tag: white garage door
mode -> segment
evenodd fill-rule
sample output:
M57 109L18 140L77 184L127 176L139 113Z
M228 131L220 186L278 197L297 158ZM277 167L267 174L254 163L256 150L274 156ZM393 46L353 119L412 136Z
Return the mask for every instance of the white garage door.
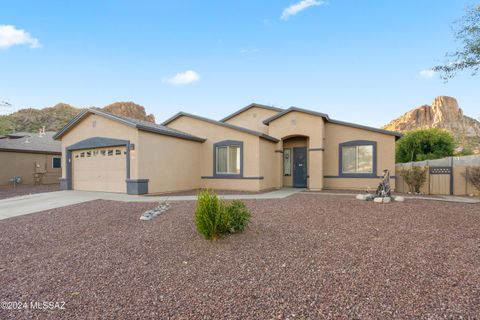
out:
M73 190L97 191L116 192L126 193L126 147L111 147L107 148L100 148L88 150L72 151L72 170Z

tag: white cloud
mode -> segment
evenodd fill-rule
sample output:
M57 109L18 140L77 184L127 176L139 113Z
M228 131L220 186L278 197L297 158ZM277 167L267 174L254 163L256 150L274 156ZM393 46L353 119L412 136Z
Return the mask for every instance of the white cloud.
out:
M34 38L27 32L23 30L17 29L12 25L0 25L0 49L7 49L15 45L28 45L32 48L39 48L42 46L38 39Z
M298 13L310 7L315 6L319 6L325 3L325 1L319 0L303 0L299 2L291 5L283 10L281 17L282 20L288 20L290 16L296 15Z
M192 70L188 70L184 72L182 72L177 74L172 77L166 78L163 79L163 82L172 84L173 85L185 85L190 84L196 82L200 80L200 75L196 72Z
M434 77L436 73L434 70L428 69L426 69L421 71L420 70L419 75L423 78L428 79Z

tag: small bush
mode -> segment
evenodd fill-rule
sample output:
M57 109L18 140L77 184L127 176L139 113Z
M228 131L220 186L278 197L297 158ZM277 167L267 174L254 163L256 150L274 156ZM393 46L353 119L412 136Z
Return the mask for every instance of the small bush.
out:
M229 225L229 221L224 202L219 199L217 195L206 190L201 190L198 195L198 199L196 204L195 221L196 227L199 233L209 240L217 238L218 236L227 232Z
M472 185L478 190L480 191L480 166L475 166L477 167L467 167L464 176L468 182Z
M226 208L229 218L229 232L232 233L238 232L242 232L248 224L250 220L251 215L244 203L238 200L233 200Z
M242 232L248 224L250 220L251 215L244 203L238 200L234 200L228 205L222 200L214 193L207 190L201 190L198 195L198 199L196 204L195 219L195 224L199 233L203 235L205 239L211 240L217 238L221 235L228 233Z
M415 193L420 193L421 188L426 181L426 176L427 172L425 168L419 167L413 167L409 169L405 169L399 174L403 177L409 188L410 192Z

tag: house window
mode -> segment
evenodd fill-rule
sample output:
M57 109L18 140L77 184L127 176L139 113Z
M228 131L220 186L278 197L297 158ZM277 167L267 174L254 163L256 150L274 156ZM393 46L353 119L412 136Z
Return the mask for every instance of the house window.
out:
M216 173L223 174L240 174L240 146L234 145L230 146L222 146L216 148L217 157L216 161L217 165L216 169Z
M53 157L52 160L52 168L56 169L57 168L61 168L61 157Z
M109 156L113 156L113 150L108 150L107 155Z
M352 141L340 144L340 160L341 170L340 175L343 176L350 176L349 175L362 177L363 176L376 176L376 142L372 141Z
M243 173L242 163L243 155L243 142L239 141L224 141L214 144L214 175L217 177L224 175L226 177L241 177Z
M121 150L117 149L115 151L115 155L121 155Z
M284 174L286 176L290 176L291 174L292 165L291 158L291 149L284 149L283 152L283 156Z

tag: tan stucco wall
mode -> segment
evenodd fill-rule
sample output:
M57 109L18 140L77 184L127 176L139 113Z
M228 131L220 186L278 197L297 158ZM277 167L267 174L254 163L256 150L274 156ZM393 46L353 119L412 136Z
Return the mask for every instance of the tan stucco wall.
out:
M277 111L262 108L258 107L253 107L245 111L226 121L227 123L246 128L265 133L267 133L269 129L267 125L263 124L264 120L278 113Z
M344 142L356 140L369 140L377 142L377 176L381 176L384 169L389 169L391 177L395 175L395 137L393 136L338 124L326 123L325 130L324 170L324 176L339 176L339 144ZM334 189L364 189L368 188L375 189L378 185L380 179L364 178L325 178L325 188ZM395 185L394 180L392 180L392 186Z
M267 141L263 139L260 139L260 176L264 177L264 179L260 180L260 189L262 190L276 188L281 188L281 185L278 173L281 163L278 158L281 153L276 153L276 144Z
M243 171L244 177L258 177L262 176L260 168L260 138L256 136L208 122L185 116L181 116L167 125L178 130L190 133L207 139L202 145L201 162L201 168L200 172L203 177L213 177L213 144L225 140L234 140L243 142ZM235 190L259 191L265 183L262 184L259 179L202 179L201 183L201 187L205 188ZM271 142L266 141L264 142L272 144L274 149L275 144Z
M380 182L380 178L324 178L325 189L350 190L366 190L375 191L378 186ZM391 178L390 183L391 188L394 189L395 187L395 179Z
M0 185L10 185L9 179L15 176L20 176L22 179L22 184L30 185L35 183L34 177L35 171L35 164L37 163L40 171L45 171L42 180L42 184L57 184L61 175L61 169L56 169L52 168L52 158L59 155L29 153L17 152L6 152L0 151L0 162L1 166L0 173Z
M270 121L268 134L274 137L281 139L299 135L308 137L308 149L324 148L324 129L325 127L323 118L295 111L292 111L277 119L271 122ZM308 150L308 167L309 171L308 188L312 190L321 190L323 187L323 152L319 151L312 151ZM283 144L281 141L277 146L278 149L283 149Z
M307 147L308 149L308 138L302 137L295 137L297 138L293 138L283 141L283 150L288 149L292 149L292 153L291 154L292 158L291 163L292 163L292 167L291 169L292 175L288 176L283 175L283 158L282 161L282 168L283 186L286 187L292 187L293 185L293 148L296 147ZM310 152L307 151L307 175L311 174L310 173ZM310 178L307 178L307 184L309 179Z
M65 148L82 140L94 137L104 137L118 139L129 140L131 143L138 144L138 131L137 129L103 117L94 114L90 114L61 137L63 158L62 165L62 177L66 178L65 152ZM138 162L135 154L131 154L130 163L130 178L134 179L138 179ZM92 124L94 120L96 123L94 128Z
M137 153L139 166L138 177L149 179L149 193L157 193L196 189L200 187L201 183L200 178L200 172L203 148L202 143L141 131L139 133L138 148L130 154Z

